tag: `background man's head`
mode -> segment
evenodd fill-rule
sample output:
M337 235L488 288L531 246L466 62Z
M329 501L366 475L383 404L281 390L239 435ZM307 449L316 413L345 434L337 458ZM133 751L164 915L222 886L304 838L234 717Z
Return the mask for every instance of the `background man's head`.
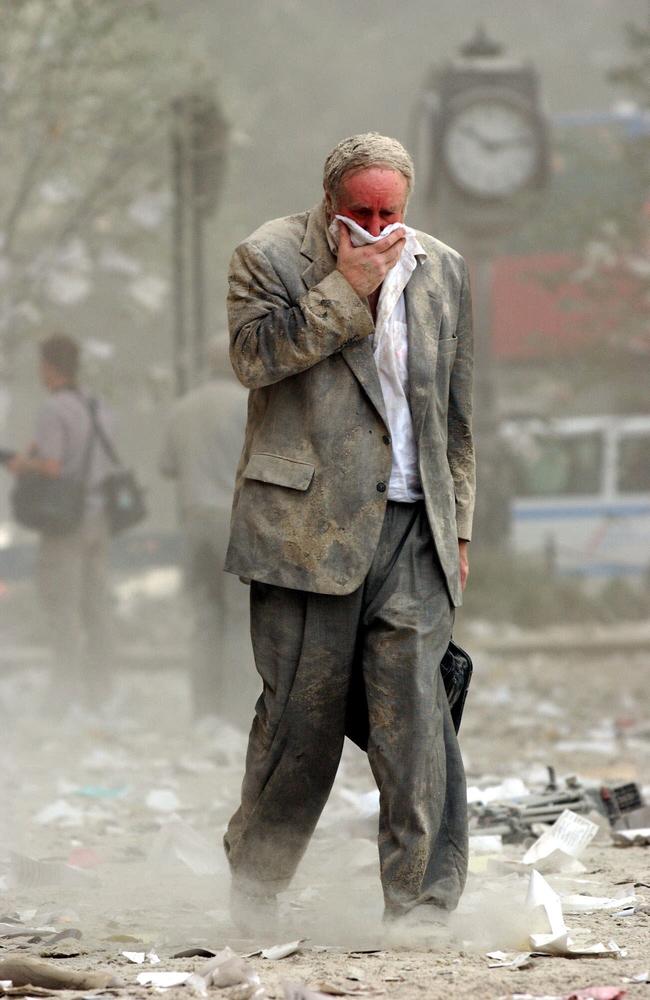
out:
M80 356L80 348L78 343L72 338L64 334L56 333L49 336L40 343L39 348L41 377L44 384L48 389L55 389L63 386L76 384L78 376Z
M377 235L390 223L403 221L407 203L414 183L414 166L410 155L403 145L393 138L370 132L343 139L331 152L325 161L323 181L328 217L341 213L351 218L373 235Z

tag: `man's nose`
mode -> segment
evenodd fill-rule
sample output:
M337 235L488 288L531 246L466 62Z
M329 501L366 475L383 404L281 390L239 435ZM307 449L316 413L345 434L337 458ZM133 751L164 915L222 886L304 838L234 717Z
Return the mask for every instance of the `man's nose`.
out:
M366 227L367 231L373 236L375 237L379 236L382 230L381 218L377 216L370 219Z

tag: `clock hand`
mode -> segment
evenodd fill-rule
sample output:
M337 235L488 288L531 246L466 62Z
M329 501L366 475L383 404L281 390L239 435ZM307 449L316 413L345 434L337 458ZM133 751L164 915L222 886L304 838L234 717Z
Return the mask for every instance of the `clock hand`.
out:
M492 152L496 152L509 146L528 145L530 141L529 137L524 135L497 139L483 135L480 131L470 126L462 126L457 130L462 134L477 141L486 150Z
M491 147L492 140L485 136L478 130L468 125L458 127L458 132L477 141L482 146L487 149Z
M500 139L488 140L488 145L491 150L496 150L509 147L508 146L530 145L530 136L523 135Z

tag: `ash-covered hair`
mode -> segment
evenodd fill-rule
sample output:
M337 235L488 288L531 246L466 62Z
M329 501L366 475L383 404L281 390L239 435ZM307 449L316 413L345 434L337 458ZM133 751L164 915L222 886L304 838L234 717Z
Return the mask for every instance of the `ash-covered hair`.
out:
M407 179L407 198L412 191L414 180L414 165L410 154L398 140L373 132L369 132L349 137L339 142L330 153L325 161L323 179L324 190L336 201L344 174L370 167L385 167L398 171Z

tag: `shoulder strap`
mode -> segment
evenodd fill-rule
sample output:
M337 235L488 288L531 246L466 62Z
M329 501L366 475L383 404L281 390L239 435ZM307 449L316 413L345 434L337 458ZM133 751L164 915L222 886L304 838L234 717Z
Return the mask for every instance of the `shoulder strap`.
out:
M81 468L81 483L85 486L89 477L91 458L96 437L96 424L92 420L90 431L86 443L83 456Z
M94 437L96 435L110 460L116 466L121 466L122 464L113 444L101 424L99 420L97 411L98 403L96 399L92 398L87 403L92 423Z

